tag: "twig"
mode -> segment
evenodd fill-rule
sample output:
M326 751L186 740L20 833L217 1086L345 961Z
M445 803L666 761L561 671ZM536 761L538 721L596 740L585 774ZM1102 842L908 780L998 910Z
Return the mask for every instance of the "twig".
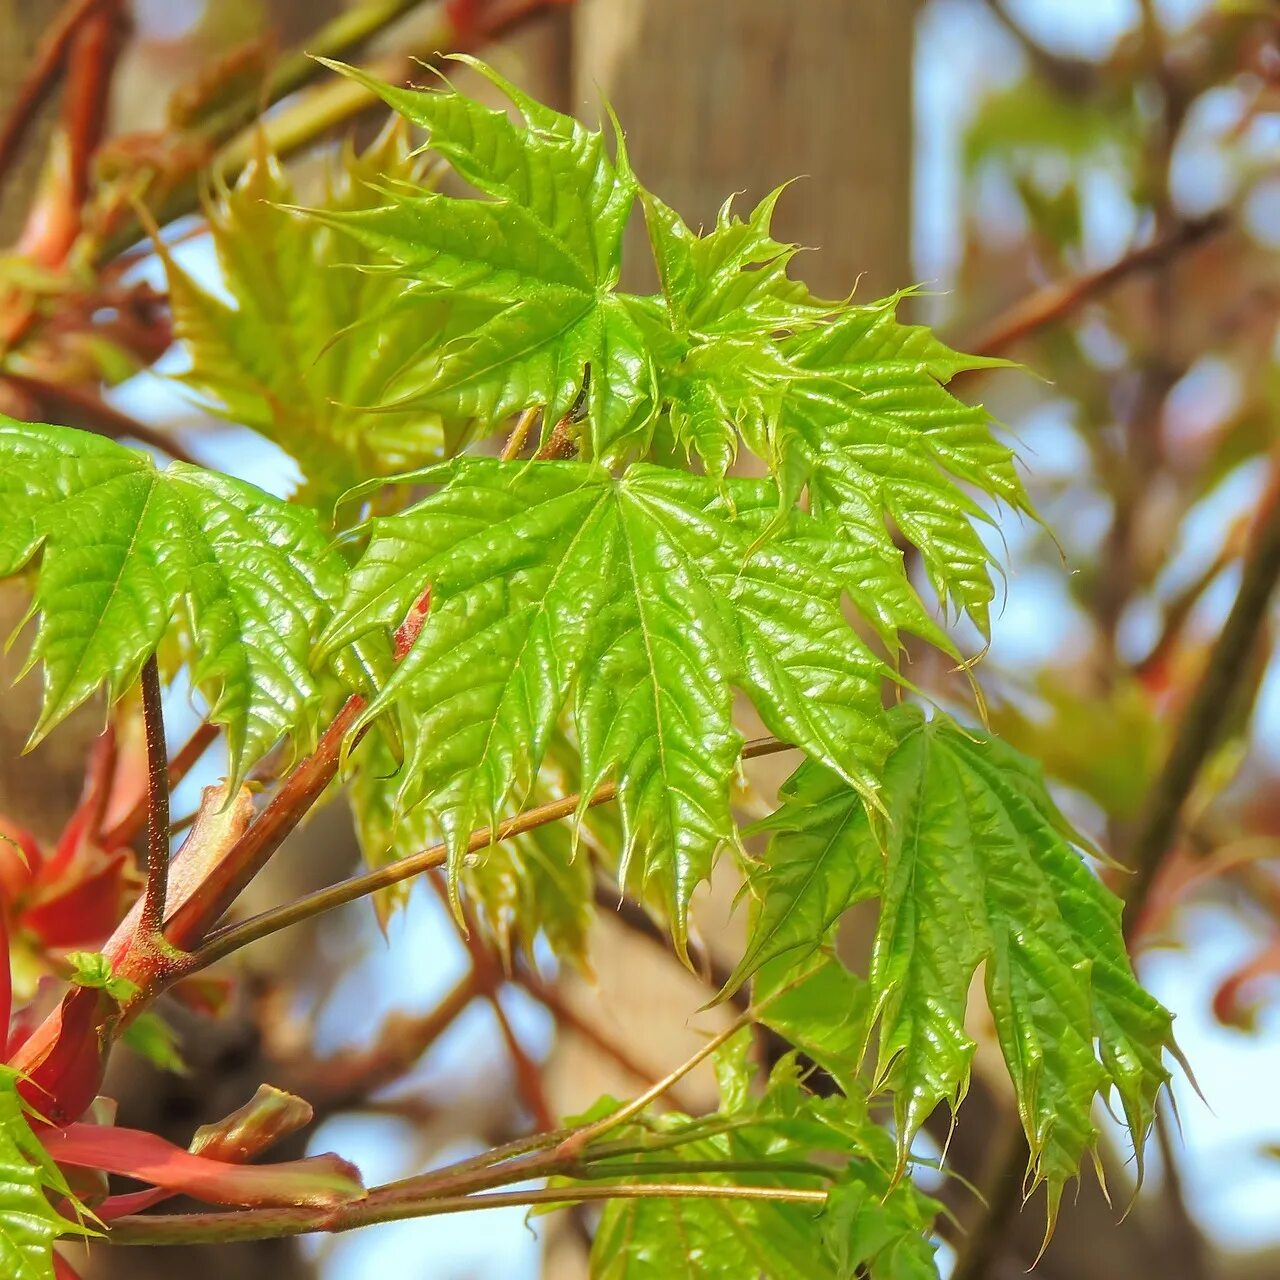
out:
M518 965L512 979L537 1000L552 1014L560 1028L569 1030L609 1058L637 1080L651 1087L655 1082L655 1076L634 1058L629 1050L576 1010L556 987L532 972L525 965ZM675 1089L667 1090L666 1099L676 1110L688 1112L690 1107L682 1102Z
M225 1243L291 1236L319 1230L338 1232L380 1223L454 1213L511 1207L553 1206L618 1199L669 1198L768 1201L823 1206L829 1197L826 1190L784 1187L734 1186L700 1183L628 1183L608 1186L572 1186L458 1196L396 1200L372 1190L367 1198L331 1211L301 1208L247 1210L206 1214L150 1215L117 1218L105 1233L109 1240L118 1245L141 1245Z
M525 442L529 433L541 410L536 405L521 413L514 426L510 436L499 456L501 461L510 461L517 457Z
M34 376L5 371L2 378L39 402L41 412L51 419L86 430L113 440L131 438L178 461L197 465L197 460L173 437L137 420L101 399L97 393L68 383L53 383Z
M511 1061L517 1088L538 1130L545 1132L555 1127L554 1115L542 1085L541 1071L520 1042L502 1005L499 993L503 983L501 969L491 950L481 936L478 920L465 904L460 904L463 913L462 920L453 912L448 885L440 877L438 872L432 872L426 878L453 922L459 937L470 957L473 970L483 995L492 1010Z
M1280 486L1274 485L1265 497L1244 562L1239 590L1194 691L1185 708L1167 758L1149 794L1132 843L1128 863L1134 874L1125 897L1124 925L1127 938L1132 935L1159 868L1174 835L1182 808L1205 762L1217 744L1224 723L1231 709L1233 696L1247 668L1247 658L1265 622L1267 607L1280 576Z
M70 152L68 200L76 215L75 222L79 226L79 212L89 192L92 163L105 132L114 70L123 42L125 23L122 0L97 0L83 16L75 31L67 53L67 72L68 88L64 110L64 119Z
M255 119L252 125L223 144L202 172L215 173L230 183L260 148L263 141L282 159L320 140L332 130L382 106L381 99L353 81L328 84L299 105L299 113L268 120ZM477 27L462 32L443 14L439 25L419 44L426 65L439 65L442 50L464 51L512 35L547 10L566 0L519 0ZM152 213L155 222L162 226L199 209L200 185L195 173L165 195ZM134 210L122 209L121 221L110 229L91 255L98 264L132 247L145 232ZM411 63L406 55L381 63L376 70L385 77L401 76ZM311 43L286 58L306 57ZM394 5L380 10L390 14ZM322 74L318 63L313 74Z
M157 660L153 654L144 664L141 674L141 689L148 763L147 788L148 832L146 880L139 922L139 936L145 940L154 940L160 936L165 917L169 863L170 813L167 756L160 681Z
M703 1046L682 1064L642 1093L602 1119L575 1131L556 1148L556 1157L561 1160L577 1159L589 1144L641 1112L742 1029L754 1021L754 1009L749 1009L722 1030L709 1038Z
M1205 1242L1189 1212L1176 1152L1169 1126L1167 1107L1158 1106L1154 1117L1154 1128L1161 1155L1164 1199L1168 1207L1171 1233L1175 1234L1177 1251L1185 1270L1185 1280L1207 1280L1209 1273L1205 1252Z
M14 94L10 109L0 129L0 182L4 178L18 154L25 136L37 117L39 107L51 91L66 62L67 51L81 23L99 4L101 0L71 0L54 19L39 41L29 69Z
M265 865L334 779L345 752L355 749L369 725L356 727L366 704L364 697L352 694L321 737L314 752L291 772L260 815L166 923L166 936L175 947L185 951L203 939L205 935ZM397 658L407 651L425 624L430 597L430 587L425 589L393 636L393 650ZM160 985L180 972L190 972L190 955L154 976Z
M669 939L663 929L645 910L641 904L608 883L596 881L595 898L597 907L628 929L666 949ZM719 961L709 949L695 948L692 944L689 948L691 961L695 970L718 992L727 985L732 974L732 968ZM744 1009L747 1001L745 987L740 985L729 999L730 1003Z
M315 57L341 58L358 52L385 29L425 4L427 0L364 0L364 2L339 15L309 35L304 48L294 49L278 61L263 85L255 87L202 123L199 133L215 142L223 142L254 122L263 111L323 75L325 70Z
M287 927L445 865L448 851L444 844L438 844L385 866L365 872L210 934L203 945L189 957L179 976L202 969L236 950ZM494 831L483 827L472 834L463 853L476 853L512 837L573 814L581 808L591 808L615 799L616 785L605 784L584 801L577 793L548 803L502 822ZM742 758L753 758L792 749L790 745L770 737L749 742L743 747Z
M1060 320L1132 276L1164 265L1184 251L1225 230L1231 221L1225 213L1219 212L1203 218L1184 222L1168 235L1130 252L1103 269L1042 287L1014 304L963 345L967 351L980 356L998 356L1028 335Z
M299 1072L289 1071L289 1086L309 1100L320 1115L357 1106L371 1093L397 1082L449 1028L478 995L482 987L472 969L428 1012L416 1015L397 1013L386 1018L371 1044L357 1049L345 1050L324 1061L307 1063Z
M1079 97L1091 91L1097 85L1098 71L1096 64L1082 59L1064 57L1048 49L1037 40L1010 14L1002 0L987 0L987 9L1008 34L1017 42L1032 64L1036 72L1043 76L1058 92L1071 97Z

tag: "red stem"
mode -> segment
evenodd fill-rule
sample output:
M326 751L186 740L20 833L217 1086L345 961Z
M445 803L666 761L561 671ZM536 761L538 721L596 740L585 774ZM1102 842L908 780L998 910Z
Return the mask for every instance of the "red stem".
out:
M170 801L166 744L161 690L157 659L153 656L144 663L141 675L141 687L147 754L147 796L148 830L146 879L139 923L139 935L145 939L156 939L161 935L165 917L169 860Z

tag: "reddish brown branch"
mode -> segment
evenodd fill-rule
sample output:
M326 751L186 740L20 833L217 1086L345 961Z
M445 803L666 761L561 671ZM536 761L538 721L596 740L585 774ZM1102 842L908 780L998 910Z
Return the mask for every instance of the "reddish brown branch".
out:
M472 970L495 1017L511 1062L517 1089L539 1132L547 1132L555 1126L554 1116L542 1086L541 1069L531 1058L515 1033L500 999L503 976L501 965L488 944L482 939L478 920L465 904L461 904L462 919L453 910L448 885L437 872L426 877L452 919L459 937L471 959Z
M160 681L157 660L153 655L144 664L141 675L141 691L147 753L147 800L148 830L146 878L139 921L139 937L151 940L160 937L165 917L169 866L170 816L170 800L165 732Z
M1201 219L1185 222L1167 236L1132 251L1114 263L1097 271L1048 285L1026 296L988 324L977 336L962 344L969 353L982 356L998 356L1029 335L1059 321L1131 277L1162 266L1190 248L1223 231L1230 224L1227 215L1220 212Z
M4 179L15 159L42 103L52 90L66 63L68 50L82 22L98 7L100 0L70 0L53 21L39 41L29 69L17 88L9 111L0 129L0 182Z
M523 965L518 965L513 975L513 980L535 998L551 1013L562 1030L567 1029L614 1062L630 1075L646 1086L653 1086L659 1077L637 1060L626 1047L576 1010L557 988ZM678 1110L689 1112L691 1108L682 1102L676 1090L672 1089L667 1092L667 1100Z
M88 196L92 163L105 132L114 70L126 34L122 0L97 0L86 12L76 27L68 52L67 68L68 86L64 115L70 153L68 198L73 210L79 210Z
M428 1012L416 1015L394 1013L385 1020L369 1045L341 1052L321 1062L309 1062L289 1071L289 1085L307 1098L321 1115L361 1105L369 1095L400 1080L454 1022L480 992L482 985L474 971L470 972Z
M197 465L197 460L169 434L164 434L139 421L104 401L96 392L68 383L54 383L35 377L5 371L3 379L31 397L43 417L115 440L131 438L178 461Z

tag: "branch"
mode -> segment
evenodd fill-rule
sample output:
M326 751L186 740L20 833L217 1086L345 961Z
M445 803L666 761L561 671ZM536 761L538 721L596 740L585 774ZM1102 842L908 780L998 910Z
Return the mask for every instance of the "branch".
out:
M563 1187L451 1197L394 1198L378 1187L365 1199L335 1210L295 1209L269 1209L201 1214L123 1217L112 1223L104 1235L116 1245L143 1245L225 1243L291 1236L316 1231L340 1232L375 1224L461 1212L511 1207L556 1206L621 1199L666 1198L773 1201L823 1206L829 1197L825 1190L795 1188L682 1183L625 1184L605 1186Z
M67 383L53 383L37 377L5 370L3 380L12 384L38 402L41 412L50 420L87 430L109 439L133 438L146 447L158 450L174 460L196 465L197 461L173 437L137 420L103 400L96 392Z
M80 25L97 6L101 0L70 0L43 34L34 53L31 66L18 86L9 111L0 129L0 183L19 154L22 143L40 108L64 68L68 49Z
M326 23L307 38L304 48L296 48L279 60L263 85L255 87L202 123L199 133L213 142L223 142L254 122L268 108L320 77L325 70L316 57L340 58L356 53L398 20L425 4L427 0L367 0Z
M443 842L382 867L355 876L213 933L198 950L191 954L174 977L184 976L207 966L241 948L288 927L444 865L449 851ZM584 801L577 793L540 806L500 823L496 829L482 828L471 834L463 854L477 853L517 835L615 799L617 786L608 782ZM746 743L741 758L755 758L793 749L790 745L768 736Z
M290 1089L306 1097L320 1115L359 1105L367 1096L398 1081L453 1024L481 990L475 971L470 971L434 1007L422 1014L395 1013L386 1018L368 1046L342 1051L323 1061L310 1061L296 1070L287 1069Z
M1265 624L1267 608L1280 575L1280 477L1276 478L1263 500L1250 547L1245 556L1239 590L1198 683L1185 708L1164 766L1150 791L1132 843L1128 863L1134 874L1125 898L1124 925L1127 939L1132 937L1162 861L1173 838L1183 806L1203 766L1217 744L1238 687L1247 669L1247 658Z
M1224 231L1231 221L1225 213L1218 212L1203 218L1184 222L1168 235L1142 247L1133 250L1114 263L1097 271L1047 285L1018 301L988 324L978 335L963 344L966 351L978 356L997 356L1031 334L1064 318L1132 276L1164 266L1183 252Z
M553 984L545 980L522 964L517 964L512 980L532 996L552 1014L559 1028L571 1031L614 1062L635 1079L649 1085L654 1084L654 1075L637 1061L625 1046L611 1037L578 1011ZM682 1103L673 1089L668 1089L667 1100L676 1110L688 1112L690 1108Z
M568 1137L556 1148L555 1155L558 1160L576 1160L589 1144L641 1112L741 1030L755 1021L755 1009L749 1009L725 1028L712 1037L682 1064L642 1093L602 1119L577 1130Z
M148 826L146 881L139 920L138 937L150 941L160 938L165 918L169 862L170 822L170 801L165 733L158 663L154 655L144 663L141 675L141 688L147 755L147 802Z
M264 866L332 782L345 755L356 748L369 727L366 722L353 732L366 705L364 697L352 694L321 737L314 752L292 770L260 815L166 922L166 937L178 950L190 951L207 933ZM397 662L408 651L426 623L432 591L427 586L393 635L393 652ZM191 971L189 954L154 976L159 984Z
M1097 86L1098 68L1095 63L1081 59L1064 57L1048 49L1032 36L1009 12L1002 0L987 0L987 9L999 24L1019 45L1037 73L1044 77L1057 91L1068 97L1080 97L1090 92Z
M482 936L475 914L461 900L456 903L462 917L456 912L447 881L441 880L438 873L431 873L426 878L454 925L457 933L470 958L473 972L484 998L491 1008L510 1059L517 1089L538 1131L548 1131L555 1127L554 1115L543 1088L540 1069L528 1053L516 1034L501 1002L499 993L503 983L501 966Z

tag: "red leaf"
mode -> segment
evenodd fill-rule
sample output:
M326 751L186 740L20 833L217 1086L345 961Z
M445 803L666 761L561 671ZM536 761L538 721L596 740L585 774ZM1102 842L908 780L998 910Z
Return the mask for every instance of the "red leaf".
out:
M194 1155L155 1135L141 1131L100 1125L72 1124L64 1128L41 1131L40 1138L54 1162L115 1173L212 1203L250 1207L279 1206L333 1207L363 1198L366 1193L355 1167L333 1154L273 1165L241 1166Z

